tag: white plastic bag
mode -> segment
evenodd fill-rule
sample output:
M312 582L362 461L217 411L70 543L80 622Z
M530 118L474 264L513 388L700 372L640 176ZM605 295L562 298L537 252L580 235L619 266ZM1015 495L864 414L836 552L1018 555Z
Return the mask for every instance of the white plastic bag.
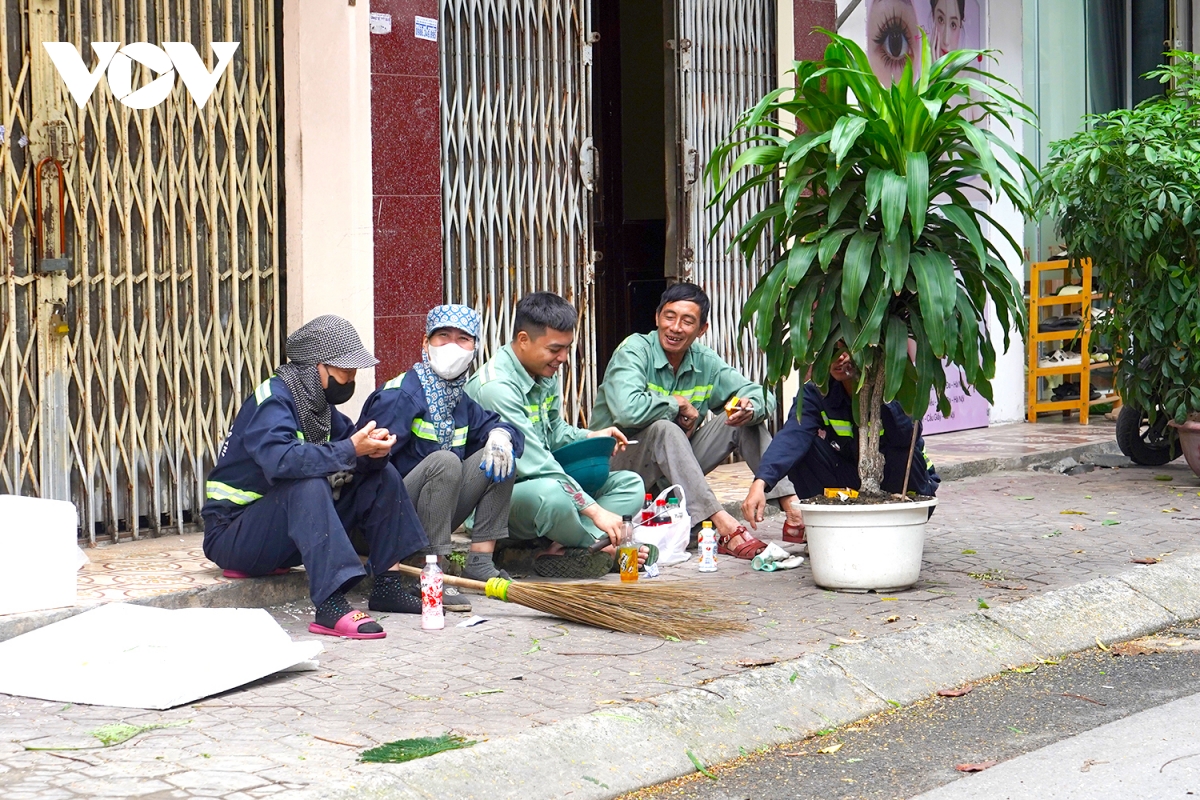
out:
M658 566L668 566L685 562L689 559L687 548L689 543L692 523L686 507L686 498L683 488L678 485L672 485L659 494L657 499L665 500L672 490L676 490L680 499L679 510L672 518L669 524L635 526L634 539L640 543L655 545L659 550Z

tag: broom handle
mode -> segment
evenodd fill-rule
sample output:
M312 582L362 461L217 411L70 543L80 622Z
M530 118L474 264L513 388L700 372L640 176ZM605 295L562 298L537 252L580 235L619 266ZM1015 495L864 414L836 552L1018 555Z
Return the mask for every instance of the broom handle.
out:
M487 588L485 582L443 574L443 581L445 583L459 588L468 589L483 594ZM400 564L396 571L418 577L422 574L422 569Z

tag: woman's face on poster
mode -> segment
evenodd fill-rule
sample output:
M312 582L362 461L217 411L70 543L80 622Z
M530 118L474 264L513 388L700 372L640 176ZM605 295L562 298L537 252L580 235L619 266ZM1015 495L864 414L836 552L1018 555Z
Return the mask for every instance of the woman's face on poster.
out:
M962 14L959 9L958 0L935 0L932 11L932 25L931 46L934 58L939 58L960 47L963 24Z
M867 45L868 57L873 70L883 83L894 83L900 79L906 62L911 58L917 60L920 46L920 32L916 12L911 0L874 0L868 4L867 17Z

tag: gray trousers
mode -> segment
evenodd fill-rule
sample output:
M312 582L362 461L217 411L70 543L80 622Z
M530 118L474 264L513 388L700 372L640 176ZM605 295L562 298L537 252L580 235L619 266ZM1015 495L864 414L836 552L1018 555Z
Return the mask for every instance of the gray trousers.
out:
M648 489L679 483L685 491L688 510L695 524L716 514L723 508L704 477L736 450L753 470L757 470L771 437L765 423L737 428L726 425L724 415L710 415L690 439L674 421L660 420L630 436L639 443L613 455L610 466L614 470L629 470L639 473ZM768 495L766 499L773 500L795 494L791 482L784 477Z
M483 448L461 461L452 451L439 451L426 457L403 478L405 486L416 507L417 514L424 528L430 544L423 554L448 555L451 551L451 534L474 512L474 526L471 533L472 542L493 541L507 537L509 508L516 472L503 482L493 483L480 468L484 453Z

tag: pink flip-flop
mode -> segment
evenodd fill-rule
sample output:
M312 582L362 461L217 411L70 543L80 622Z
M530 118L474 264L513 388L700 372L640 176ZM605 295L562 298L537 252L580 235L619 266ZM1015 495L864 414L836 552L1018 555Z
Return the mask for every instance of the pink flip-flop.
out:
M225 569L222 573L224 577L231 579L248 579L256 576L251 575L248 573L230 569ZM290 568L280 568L267 573L267 575L274 576L287 574L291 572Z
M381 630L375 633L359 633L359 626L367 622L376 622L365 612L355 610L347 613L339 619L332 629L313 622L308 626L311 633L355 639L380 639L386 637L386 632Z

